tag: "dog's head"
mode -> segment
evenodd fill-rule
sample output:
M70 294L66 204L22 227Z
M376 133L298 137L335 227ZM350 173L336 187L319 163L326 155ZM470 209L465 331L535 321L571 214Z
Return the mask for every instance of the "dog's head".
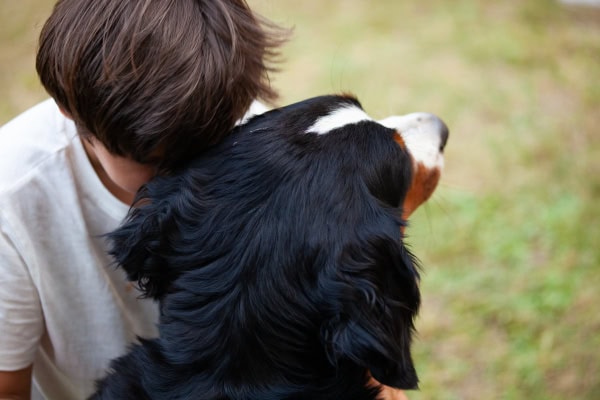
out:
M410 353L413 321L420 303L416 262L404 245L402 231L407 216L433 193L443 163L441 154L448 133L442 121L426 113L374 122L353 97L326 95L259 115L238 128L222 143L172 176L153 179L139 194L138 201L124 225L111 235L113 255L132 281L136 281L147 295L161 300L161 339L166 359L176 365L187 365L186 373L200 367L224 388L239 385L305 387L332 384L326 379L353 380L364 386L369 371L382 384L403 388L416 388L417 380Z
M444 122L436 116L429 113L420 112L399 116L392 116L378 122L383 125L397 131L401 140L408 149L411 155L413 164L413 170L411 187L403 202L403 218L407 219L415 210L431 196L438 184L444 164L443 152L449 135L448 129Z

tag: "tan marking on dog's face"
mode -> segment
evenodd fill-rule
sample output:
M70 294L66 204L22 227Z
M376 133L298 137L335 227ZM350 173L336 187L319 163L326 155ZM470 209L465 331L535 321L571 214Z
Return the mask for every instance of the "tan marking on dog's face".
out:
M438 184L441 174L440 168L427 168L421 163L415 163L412 182L403 204L403 219L408 219L411 214L423 203L430 198Z
M394 136L394 140L399 144L401 148L406 149L406 145L402 137L398 134L397 134L395 135Z

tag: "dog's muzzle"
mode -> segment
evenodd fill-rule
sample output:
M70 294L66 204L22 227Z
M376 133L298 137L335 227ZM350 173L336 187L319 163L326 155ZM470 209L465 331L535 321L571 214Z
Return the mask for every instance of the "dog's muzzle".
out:
M441 119L435 115L423 112L418 112L400 116L392 116L380 121L382 125L396 130L413 159L413 180L403 205L403 217L407 219L415 209L429 198L437 186L444 166L444 159L443 152L449 137L449 129Z

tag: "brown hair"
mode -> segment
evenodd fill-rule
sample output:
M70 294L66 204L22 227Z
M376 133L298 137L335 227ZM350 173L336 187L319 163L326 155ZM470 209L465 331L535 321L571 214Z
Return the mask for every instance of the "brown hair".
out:
M268 74L275 69L269 64L277 61L278 49L290 32L251 12L245 0L60 0L42 29L36 65L42 84L62 109L71 115L83 136L93 135L113 154L130 157L138 162L147 162L149 154L159 147L165 154L166 162L172 164L198 153L221 139L234 125L256 97L271 103L278 95L270 86Z

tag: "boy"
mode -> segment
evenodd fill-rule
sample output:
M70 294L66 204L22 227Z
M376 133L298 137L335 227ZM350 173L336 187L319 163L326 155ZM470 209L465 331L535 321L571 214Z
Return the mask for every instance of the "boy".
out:
M126 214L137 189L160 170L167 170L221 139L246 112L255 98L271 101L277 96L268 83L269 64L286 36L275 25L253 14L244 0L60 0L41 32L36 68L43 84L53 99L37 105L0 129L0 398L27 399L34 380L33 398L69 400L86 398L94 389L94 381L104 374L109 360L123 353L136 336L154 336L157 311L154 304L138 298L138 293L127 284L121 271L111 267L102 235L116 228Z

